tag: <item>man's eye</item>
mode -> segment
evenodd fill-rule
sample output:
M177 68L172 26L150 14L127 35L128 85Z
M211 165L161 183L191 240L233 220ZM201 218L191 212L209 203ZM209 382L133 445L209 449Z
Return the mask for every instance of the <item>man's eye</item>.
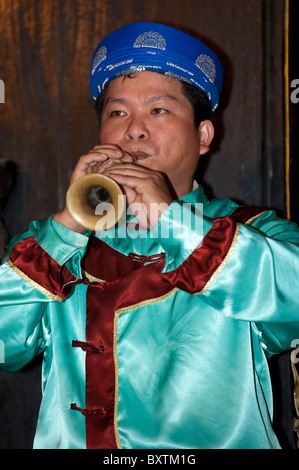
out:
M115 117L122 116L125 114L124 111L118 110L113 110L110 114L111 117Z
M153 114L163 114L169 112L166 109L162 108L154 108L152 111Z

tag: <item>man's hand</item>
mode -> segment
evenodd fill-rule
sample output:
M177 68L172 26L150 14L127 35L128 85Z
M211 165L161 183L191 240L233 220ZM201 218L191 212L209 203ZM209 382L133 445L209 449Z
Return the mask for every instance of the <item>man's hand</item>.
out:
M123 151L119 146L112 144L107 144L103 145L97 145L86 154L80 157L74 169L70 179L70 185L79 178L90 173L102 173L106 167L116 162L125 161L132 161L131 155ZM53 219L72 230L83 234L87 229L77 223L70 214L66 206L61 212L56 213Z
M130 207L131 212L136 218L143 228L152 229L156 224L164 211L173 200L164 177L160 172L152 170L136 164L125 163L121 165L114 164L104 170L104 174L117 182L122 187L127 199L127 203Z
M101 145L96 145L88 154L81 156L71 176L70 184L86 174L93 173L102 173L116 181L122 188L127 198L127 202L130 207L132 212L143 227L151 229L156 225L163 212L172 201L172 197L165 180L162 174L156 171L135 164L134 156L124 151L118 146L114 144L103 144ZM72 217L66 206L61 212L55 214L54 220L79 233L83 233L87 230L78 224Z
M70 184L80 177L86 174L93 173L103 173L105 170L107 168L114 163L133 162L135 158L127 152L125 152L118 146L114 144L104 144L102 145L97 145L85 155L81 156L73 172L71 177Z

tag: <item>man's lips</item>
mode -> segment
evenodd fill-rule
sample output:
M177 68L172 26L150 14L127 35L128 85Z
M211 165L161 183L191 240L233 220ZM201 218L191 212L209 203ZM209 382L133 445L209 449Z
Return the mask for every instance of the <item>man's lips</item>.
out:
M151 156L147 153L142 151L130 151L130 154L134 155L137 159L137 161L146 159L147 158Z

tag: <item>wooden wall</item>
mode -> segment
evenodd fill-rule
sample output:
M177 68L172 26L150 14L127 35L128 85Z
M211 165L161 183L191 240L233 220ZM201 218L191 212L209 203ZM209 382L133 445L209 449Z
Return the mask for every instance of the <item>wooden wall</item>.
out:
M0 104L0 158L16 161L28 179L28 193L23 201L22 214L26 214L24 225L36 218L43 218L62 207L70 173L78 157L97 143L97 124L88 86L89 70L92 52L103 36L128 22L142 20L165 22L194 33L203 39L218 52L226 68L223 99L215 118L218 130L212 151L209 156L203 158L201 169L211 193L219 197L231 197L249 204L270 204L284 210L283 179L280 183L280 195L272 198L271 185L268 176L272 179L277 165L279 173L284 158L282 93L283 69L282 59L283 43L283 1L253 0L146 0L141 3L131 0L0 0L0 77L5 83L5 104ZM277 162L273 163L272 155L277 156Z
M215 115L216 137L211 153L203 158L198 173L203 180L209 195L233 198L248 204L265 205L278 209L282 214L285 210L284 140L284 70L283 63L284 41L284 0L144 0L140 2L133 0L0 0L0 78L5 82L5 103L0 104L0 158L15 162L19 170L21 184L17 203L6 219L12 236L35 218L44 218L62 207L70 173L77 159L98 142L98 132L96 118L88 88L89 70L93 50L106 34L128 22L139 21L158 21L179 27L200 37L219 54L226 70L222 103ZM39 388L39 362L16 374L0 374L0 448L31 448L40 395Z

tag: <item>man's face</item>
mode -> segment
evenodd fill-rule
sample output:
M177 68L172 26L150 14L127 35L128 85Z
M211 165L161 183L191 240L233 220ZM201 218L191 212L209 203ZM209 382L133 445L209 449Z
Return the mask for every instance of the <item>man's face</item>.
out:
M190 191L192 187L193 176L197 166L200 154L204 153L209 149L205 145L201 146L202 130L195 127L192 105L183 93L181 83L177 80L161 74L145 71L126 78L121 77L114 80L109 84L103 108L100 132L100 143L116 144L126 151L135 154L138 158L137 164L166 174L178 196Z

